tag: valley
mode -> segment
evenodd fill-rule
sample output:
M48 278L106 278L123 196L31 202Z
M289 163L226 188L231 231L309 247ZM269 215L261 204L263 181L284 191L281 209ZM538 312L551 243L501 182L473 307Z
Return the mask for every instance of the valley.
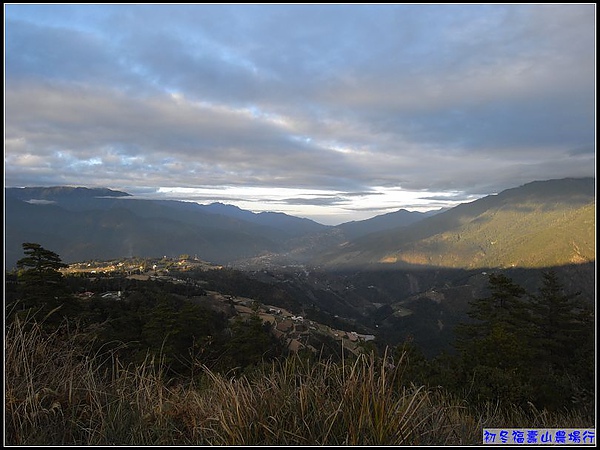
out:
M582 301L593 306L595 299L595 178L567 179L534 182L446 210L426 213L399 211L363 221L330 226L278 213L255 213L220 203L205 205L178 201L137 199L124 192L102 189L59 187L6 189L5 266L9 271L22 255L21 243L34 241L58 253L71 271L114 277L135 276L159 282L167 280L193 286L195 282L218 295L251 299L266 308L280 308L336 330L376 336L377 346L396 345L410 338L430 356L452 350L454 326L465 320L470 301L487 294L488 275L502 272L533 293L538 289L543 270L555 269L568 292L581 292Z
M109 286L125 298L132 281L158 284L166 291L182 295L197 304L225 314L230 318L258 314L263 322L269 325L274 335L285 342L286 347L309 348L314 352L323 351L317 347L325 345L329 352L335 352L342 340L351 351L357 351L356 345L365 339L347 340L355 336L372 336L373 345L383 350L387 346L397 346L410 339L430 358L444 352L453 352L454 328L460 323L468 320L469 304L475 299L487 295L489 273L503 273L533 293L538 287L544 269L471 270L414 268L401 270L393 269L370 271L323 271L299 264L255 270L215 265L184 254L177 258L129 258L106 261L90 261L71 264L62 272L68 277L85 277L89 280L98 280L96 285ZM584 302L593 306L595 270L594 264L554 267L567 291L579 291ZM291 326L294 316L308 321L300 327ZM93 299L106 293L96 286ZM281 333L281 327L292 334Z

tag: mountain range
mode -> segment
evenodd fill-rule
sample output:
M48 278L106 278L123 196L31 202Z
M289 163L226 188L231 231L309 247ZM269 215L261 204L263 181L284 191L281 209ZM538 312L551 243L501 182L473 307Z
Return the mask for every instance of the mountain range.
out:
M256 213L220 203L205 205L183 201L138 199L128 193L107 189L76 187L45 187L5 188L5 268L12 268L23 255L21 243L35 242L59 254L64 262L137 256L142 257L194 255L201 259L219 264L240 264L245 261L298 263L327 268L430 267L462 268L493 267L539 267L595 261L595 178L537 181L446 210L421 213L402 210L370 219L328 227L311 220L273 212Z
M534 182L458 206L402 228L394 228L360 237L323 253L316 260L320 265L328 267L403 267L412 266L472 269L489 267L498 268L522 267L531 268L583 263L595 261L595 178L540 181Z

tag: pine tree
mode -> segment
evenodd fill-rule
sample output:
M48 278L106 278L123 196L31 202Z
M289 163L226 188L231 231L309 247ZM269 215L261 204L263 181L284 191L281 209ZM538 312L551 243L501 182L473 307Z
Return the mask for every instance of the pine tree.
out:
M482 346L482 342L491 340L503 333L507 333L521 337L524 332L524 325L529 321L529 313L525 300L527 293L521 286L517 285L509 278L502 274L489 274L489 284L490 296L476 299L471 302L468 314L473 320L471 323L458 325L456 332L458 336L457 345L461 350L465 351L469 348Z
M594 362L595 348L593 311L578 300L579 293L566 293L555 271L550 270L543 273L542 285L537 294L531 296L531 302L533 330L533 346L537 351L536 364L538 368L536 390L539 398L549 406L562 407L569 404L578 391L592 392L594 388Z
M459 325L456 330L457 338L456 346L460 352L462 370L465 383L469 382L471 395L478 400L498 400L513 403L526 402L532 387L528 383L530 362L533 355L529 342L531 338L529 332L530 315L526 300L527 292L504 274L490 274L489 279L489 296L471 301L469 315L473 319L472 323Z
M569 364L573 354L580 344L586 332L586 319L582 307L577 300L579 292L566 294L555 271L551 270L543 273L543 283L537 295L531 295L532 301L533 321L535 328L536 347L543 349L543 359L553 368L563 368Z
M554 270L543 272L542 286L535 295L530 294L503 275L491 275L489 279L490 295L473 301L469 313L474 322L457 327L457 347L460 351L460 373L462 378L457 381L468 387L472 398L479 400L497 400L519 404L531 402L539 408L558 409L573 406L572 399L579 393L592 393L594 388L594 342L593 313L577 301L578 293L566 294Z
M23 243L22 246L26 256L17 262L17 266L21 271L19 274L21 280L31 285L42 286L46 286L60 283L62 276L58 269L69 267L63 263L58 255L54 252L44 249L40 244L32 243Z
M76 309L76 302L70 292L63 276L59 270L69 266L62 262L58 254L44 248L38 243L23 243L22 247L26 256L17 262L18 276L17 275L19 298L22 309L28 310L33 313L39 318L51 322L62 321L62 317L74 314ZM51 317L45 317L51 312L59 312Z

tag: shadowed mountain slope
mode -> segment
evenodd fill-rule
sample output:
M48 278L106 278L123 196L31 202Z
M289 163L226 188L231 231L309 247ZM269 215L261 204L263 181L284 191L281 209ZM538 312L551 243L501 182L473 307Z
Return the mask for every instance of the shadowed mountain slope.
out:
M9 188L5 190L5 263L7 268L11 268L22 255L21 243L26 242L36 242L59 253L66 262L134 256L146 257L150 256L192 254L208 261L222 264L236 259L252 257L265 251L274 252L280 251L285 241L306 232L307 220L286 216L287 223L260 224L224 215L204 211L202 205L179 201L135 199L125 193L103 189L53 187L49 188ZM328 228L312 221L315 229ZM303 225L294 227L295 222Z
M10 269L22 255L21 243L36 242L59 253L67 262L132 256L151 257L166 255L192 254L211 262L222 264L270 255L285 255L286 260L297 261L299 256L304 261L325 247L337 244L350 236L356 236L421 219L426 214L404 212L400 218L394 213L382 219L376 218L348 224L353 230L346 234L338 228L320 224L311 220L274 212L256 213L221 203L206 205L183 201L138 199L125 192L99 188L57 186L45 187L7 188L5 192L5 264Z

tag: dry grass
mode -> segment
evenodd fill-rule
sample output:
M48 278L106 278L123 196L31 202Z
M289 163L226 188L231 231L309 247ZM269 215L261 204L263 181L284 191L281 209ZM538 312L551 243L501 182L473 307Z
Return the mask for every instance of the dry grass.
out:
M70 332L66 326L48 335L36 323L15 321L5 331L6 444L11 445L443 445L481 444L482 428L522 426L549 427L564 426L589 427L588 419L576 414L550 414L544 411L501 410L491 405L477 412L467 409L463 402L443 392L418 386L398 387L403 361L398 361L393 365L365 356L358 357L354 362L338 364L328 361L309 363L299 358L290 358L259 368L251 375L234 378L212 372L203 366L203 376L195 380L166 380L160 365L151 360L136 366L125 366L109 354L89 356L80 332Z

